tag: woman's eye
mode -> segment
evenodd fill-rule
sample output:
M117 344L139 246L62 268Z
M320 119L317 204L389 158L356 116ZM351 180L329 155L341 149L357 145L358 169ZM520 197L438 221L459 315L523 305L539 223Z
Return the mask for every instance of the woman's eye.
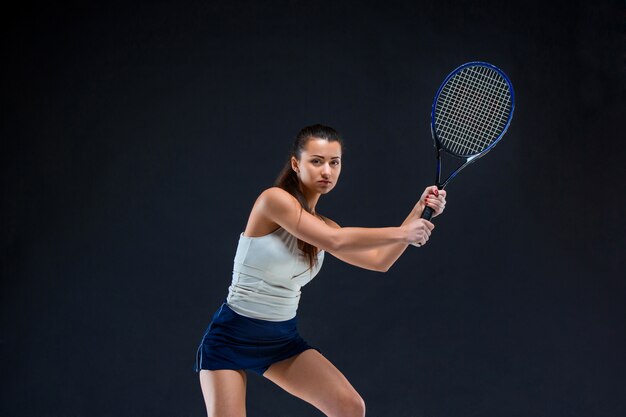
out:
M339 161L338 161L334 160L336 161L331 161L331 165L339 165Z

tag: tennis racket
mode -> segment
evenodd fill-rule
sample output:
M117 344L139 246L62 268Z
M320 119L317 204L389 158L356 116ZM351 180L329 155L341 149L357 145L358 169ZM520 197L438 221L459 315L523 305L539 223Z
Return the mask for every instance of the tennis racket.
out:
M437 163L436 170L436 184L439 189L444 189L448 184L460 171L486 154L502 139L510 124L514 110L514 91L511 82L503 71L491 64L484 62L469 62L458 67L447 76L435 94L431 114L431 132L436 150ZM443 152L463 161L444 181L440 180L443 166L442 158ZM426 206L421 217L430 221L434 210Z

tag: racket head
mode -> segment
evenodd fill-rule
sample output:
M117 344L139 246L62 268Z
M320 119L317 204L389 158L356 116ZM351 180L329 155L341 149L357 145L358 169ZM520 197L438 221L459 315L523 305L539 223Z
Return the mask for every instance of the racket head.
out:
M503 71L490 63L476 61L463 64L450 73L444 80L435 95L431 113L431 131L436 147L460 158L476 158L485 154L495 146L505 134L511 122L515 105L515 97L512 83Z

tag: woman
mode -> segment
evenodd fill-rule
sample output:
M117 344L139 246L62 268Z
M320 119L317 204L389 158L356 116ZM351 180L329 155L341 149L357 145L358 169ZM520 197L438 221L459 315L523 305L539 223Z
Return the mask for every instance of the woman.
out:
M330 127L315 124L300 131L293 146L289 160L273 187L260 194L251 211L245 231L241 234L234 261L233 278L226 301L215 314L198 350L196 365L209 416L245 416L246 370L257 372L292 394L310 403L328 416L363 416L366 412L364 402L342 373L318 351L310 346L299 336L296 326L296 312L300 296L300 289L319 272L325 251L345 262L362 268L384 272L392 266L409 244L424 245L435 226L419 217L426 206L433 207L436 216L445 208L445 192L434 186L427 188L402 225L398 227L372 228L341 227L330 219L317 213L316 206L320 196L331 191L337 183L341 170L342 142L338 133Z

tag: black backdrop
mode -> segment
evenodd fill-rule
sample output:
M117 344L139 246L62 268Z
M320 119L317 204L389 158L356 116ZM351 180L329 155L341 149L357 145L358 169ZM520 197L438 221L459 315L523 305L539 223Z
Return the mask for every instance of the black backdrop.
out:
M343 177L334 191L320 202L318 210L346 226L383 226L399 224L433 176L434 162L429 130L430 104L437 85L452 68L471 59L493 62L509 74L517 91L516 115L505 139L486 159L468 169L449 189L448 207L427 247L410 249L386 275L360 270L328 257L320 275L305 288L299 311L301 333L342 370L365 399L370 416L617 416L626 414L624 272L625 234L622 154L624 107L624 2L532 2L520 1L360 2L236 1L135 4L25 6L3 17L2 227L1 356L1 416L202 416L205 410L193 364L196 347L213 311L226 295L237 238L256 195L271 183L284 162L292 138L301 126L318 122L336 127L346 138ZM320 413L257 376L249 376L248 411L251 416L312 416Z

